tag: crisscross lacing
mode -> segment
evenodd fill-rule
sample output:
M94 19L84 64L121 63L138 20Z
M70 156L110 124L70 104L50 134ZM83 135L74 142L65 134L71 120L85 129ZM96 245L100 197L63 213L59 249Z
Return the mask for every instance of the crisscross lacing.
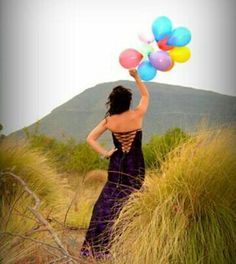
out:
M122 147L122 151L128 153L130 150L137 131L141 130L142 129L138 129L134 130L126 132L113 132L113 133L118 141L119 141L120 144L121 142Z

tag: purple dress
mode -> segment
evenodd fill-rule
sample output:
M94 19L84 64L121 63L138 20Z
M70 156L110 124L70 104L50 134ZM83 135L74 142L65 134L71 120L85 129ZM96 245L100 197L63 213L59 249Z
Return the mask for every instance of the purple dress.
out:
M109 256L109 246L112 233L112 225L130 194L134 191L140 189L143 183L145 175L145 167L142 149L142 129L138 129L126 132L112 132L112 136L114 144L117 149L110 158L108 170L108 179L101 192L94 206L90 222L83 245L79 254L84 257L92 256L96 258L102 258L108 254Z

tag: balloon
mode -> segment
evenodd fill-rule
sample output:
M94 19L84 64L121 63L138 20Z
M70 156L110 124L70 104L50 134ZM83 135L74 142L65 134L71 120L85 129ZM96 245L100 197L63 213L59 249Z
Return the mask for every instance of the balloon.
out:
M166 51L170 50L174 48L174 46L171 46L167 45L167 42L169 38L169 36L168 36L163 39L157 42L158 46L161 50Z
M163 71L165 72L169 71L174 67L175 63L171 58L171 65L169 66L170 67Z
M172 24L171 20L168 17L164 16L160 16L162 17L157 17L154 21L152 25L152 31L154 35L156 41L158 41L166 37L166 36L171 34L172 30Z
M187 47L175 47L174 49L170 50L169 54L174 61L176 62L183 63L190 59L191 55L191 52L189 48Z
M191 40L191 33L189 29L185 27L178 27L173 29L172 22L168 17L164 16L156 17L156 18L153 22L151 27L149 31L147 32L141 30L140 32L146 32L144 33L139 33L138 37L142 42L142 46L136 49L129 48L124 50L120 53L119 57L119 61L120 65L127 69L137 68L137 71L141 79L145 81L150 81L157 75L158 71L168 72L174 67L176 62L183 63L190 59L191 55L191 50L186 46Z
M152 43L155 39L152 33L146 34L148 33L143 34L145 33L139 33L138 36L141 41L147 44L148 44Z
M150 63L157 69L161 71L165 71L167 69L171 66L171 58L167 52L163 51L157 51L153 53L149 56Z
M154 53L154 47L150 45L146 44L144 44L137 50L145 57L149 56L153 51Z
M137 67L141 60L142 60L143 56L141 53L134 49L126 49L121 53L119 57L119 61L121 65L122 66L127 69L129 69Z
M191 33L187 28L183 27L179 27L175 29L170 36L169 40L167 41L167 45L173 46L180 47L187 45L191 40Z
M137 70L139 75L142 80L147 81L151 80L152 79L156 76L157 72L157 71L148 60L143 61L140 65L139 65Z

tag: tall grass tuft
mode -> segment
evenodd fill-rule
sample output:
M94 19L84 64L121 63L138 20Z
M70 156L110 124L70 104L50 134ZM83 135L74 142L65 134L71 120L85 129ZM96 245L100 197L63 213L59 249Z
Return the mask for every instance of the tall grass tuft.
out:
M73 209L69 211L67 223L71 226L82 228L87 228L89 224L92 215L92 211L95 203L101 192L107 179L107 171L98 169L99 170L93 170L87 173L83 181L81 177L76 189L77 196L74 202L75 205Z
M38 151L32 149L25 143L20 143L16 144L8 140L4 139L0 145L0 172L10 171L21 178L28 186L41 200L40 211L53 227L56 227L58 221L62 224L69 202L68 198L71 194L67 180L61 177L54 168L54 164L48 161L47 157ZM28 206L33 207L34 201L30 195L26 192L21 184L15 179L8 175L1 174L0 181L0 228L1 234L0 239L0 260L4 263L17 263L17 260L24 264L23 259L27 256L37 254L37 247L41 246L29 240L23 240L18 237L5 234L1 232L7 232L13 234L27 235L32 234L30 237L49 242L50 240L48 232L37 232L37 228L39 227L39 223L28 209Z
M236 129L228 127L211 130L201 130L190 139L170 152L162 164L159 172L155 171L146 176L146 180L142 189L132 194L120 214L114 225L114 236L111 250L117 264L138 264L142 263L153 264L173 263L178 264L215 264L236 263L236 253L235 249L236 235L236 153L235 149L236 137Z

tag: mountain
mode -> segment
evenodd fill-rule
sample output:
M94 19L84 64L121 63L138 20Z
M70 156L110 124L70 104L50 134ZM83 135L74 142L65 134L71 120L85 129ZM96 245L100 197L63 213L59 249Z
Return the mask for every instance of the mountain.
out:
M236 120L236 97L227 95L220 94L215 92L180 86L170 85L151 82L146 83L150 93L150 106L144 121L144 141L148 140L152 134L162 134L170 128L179 127L188 132L194 131L202 118L207 116L209 125L212 126L235 122ZM137 105L139 98L139 94L134 82L130 81L118 81L99 84L94 87L87 89L67 102L54 109L51 113L39 120L39 131L50 136L52 136L62 140L66 137L73 137L78 141L85 140L86 136L91 129L103 118L106 111L105 104L107 98L113 87L120 85L133 89L133 97L132 108ZM13 137L20 138L24 137L23 130L18 130L7 137ZM110 137L110 133L106 132L100 140L106 141ZM35 123L27 127L30 131L35 128Z

